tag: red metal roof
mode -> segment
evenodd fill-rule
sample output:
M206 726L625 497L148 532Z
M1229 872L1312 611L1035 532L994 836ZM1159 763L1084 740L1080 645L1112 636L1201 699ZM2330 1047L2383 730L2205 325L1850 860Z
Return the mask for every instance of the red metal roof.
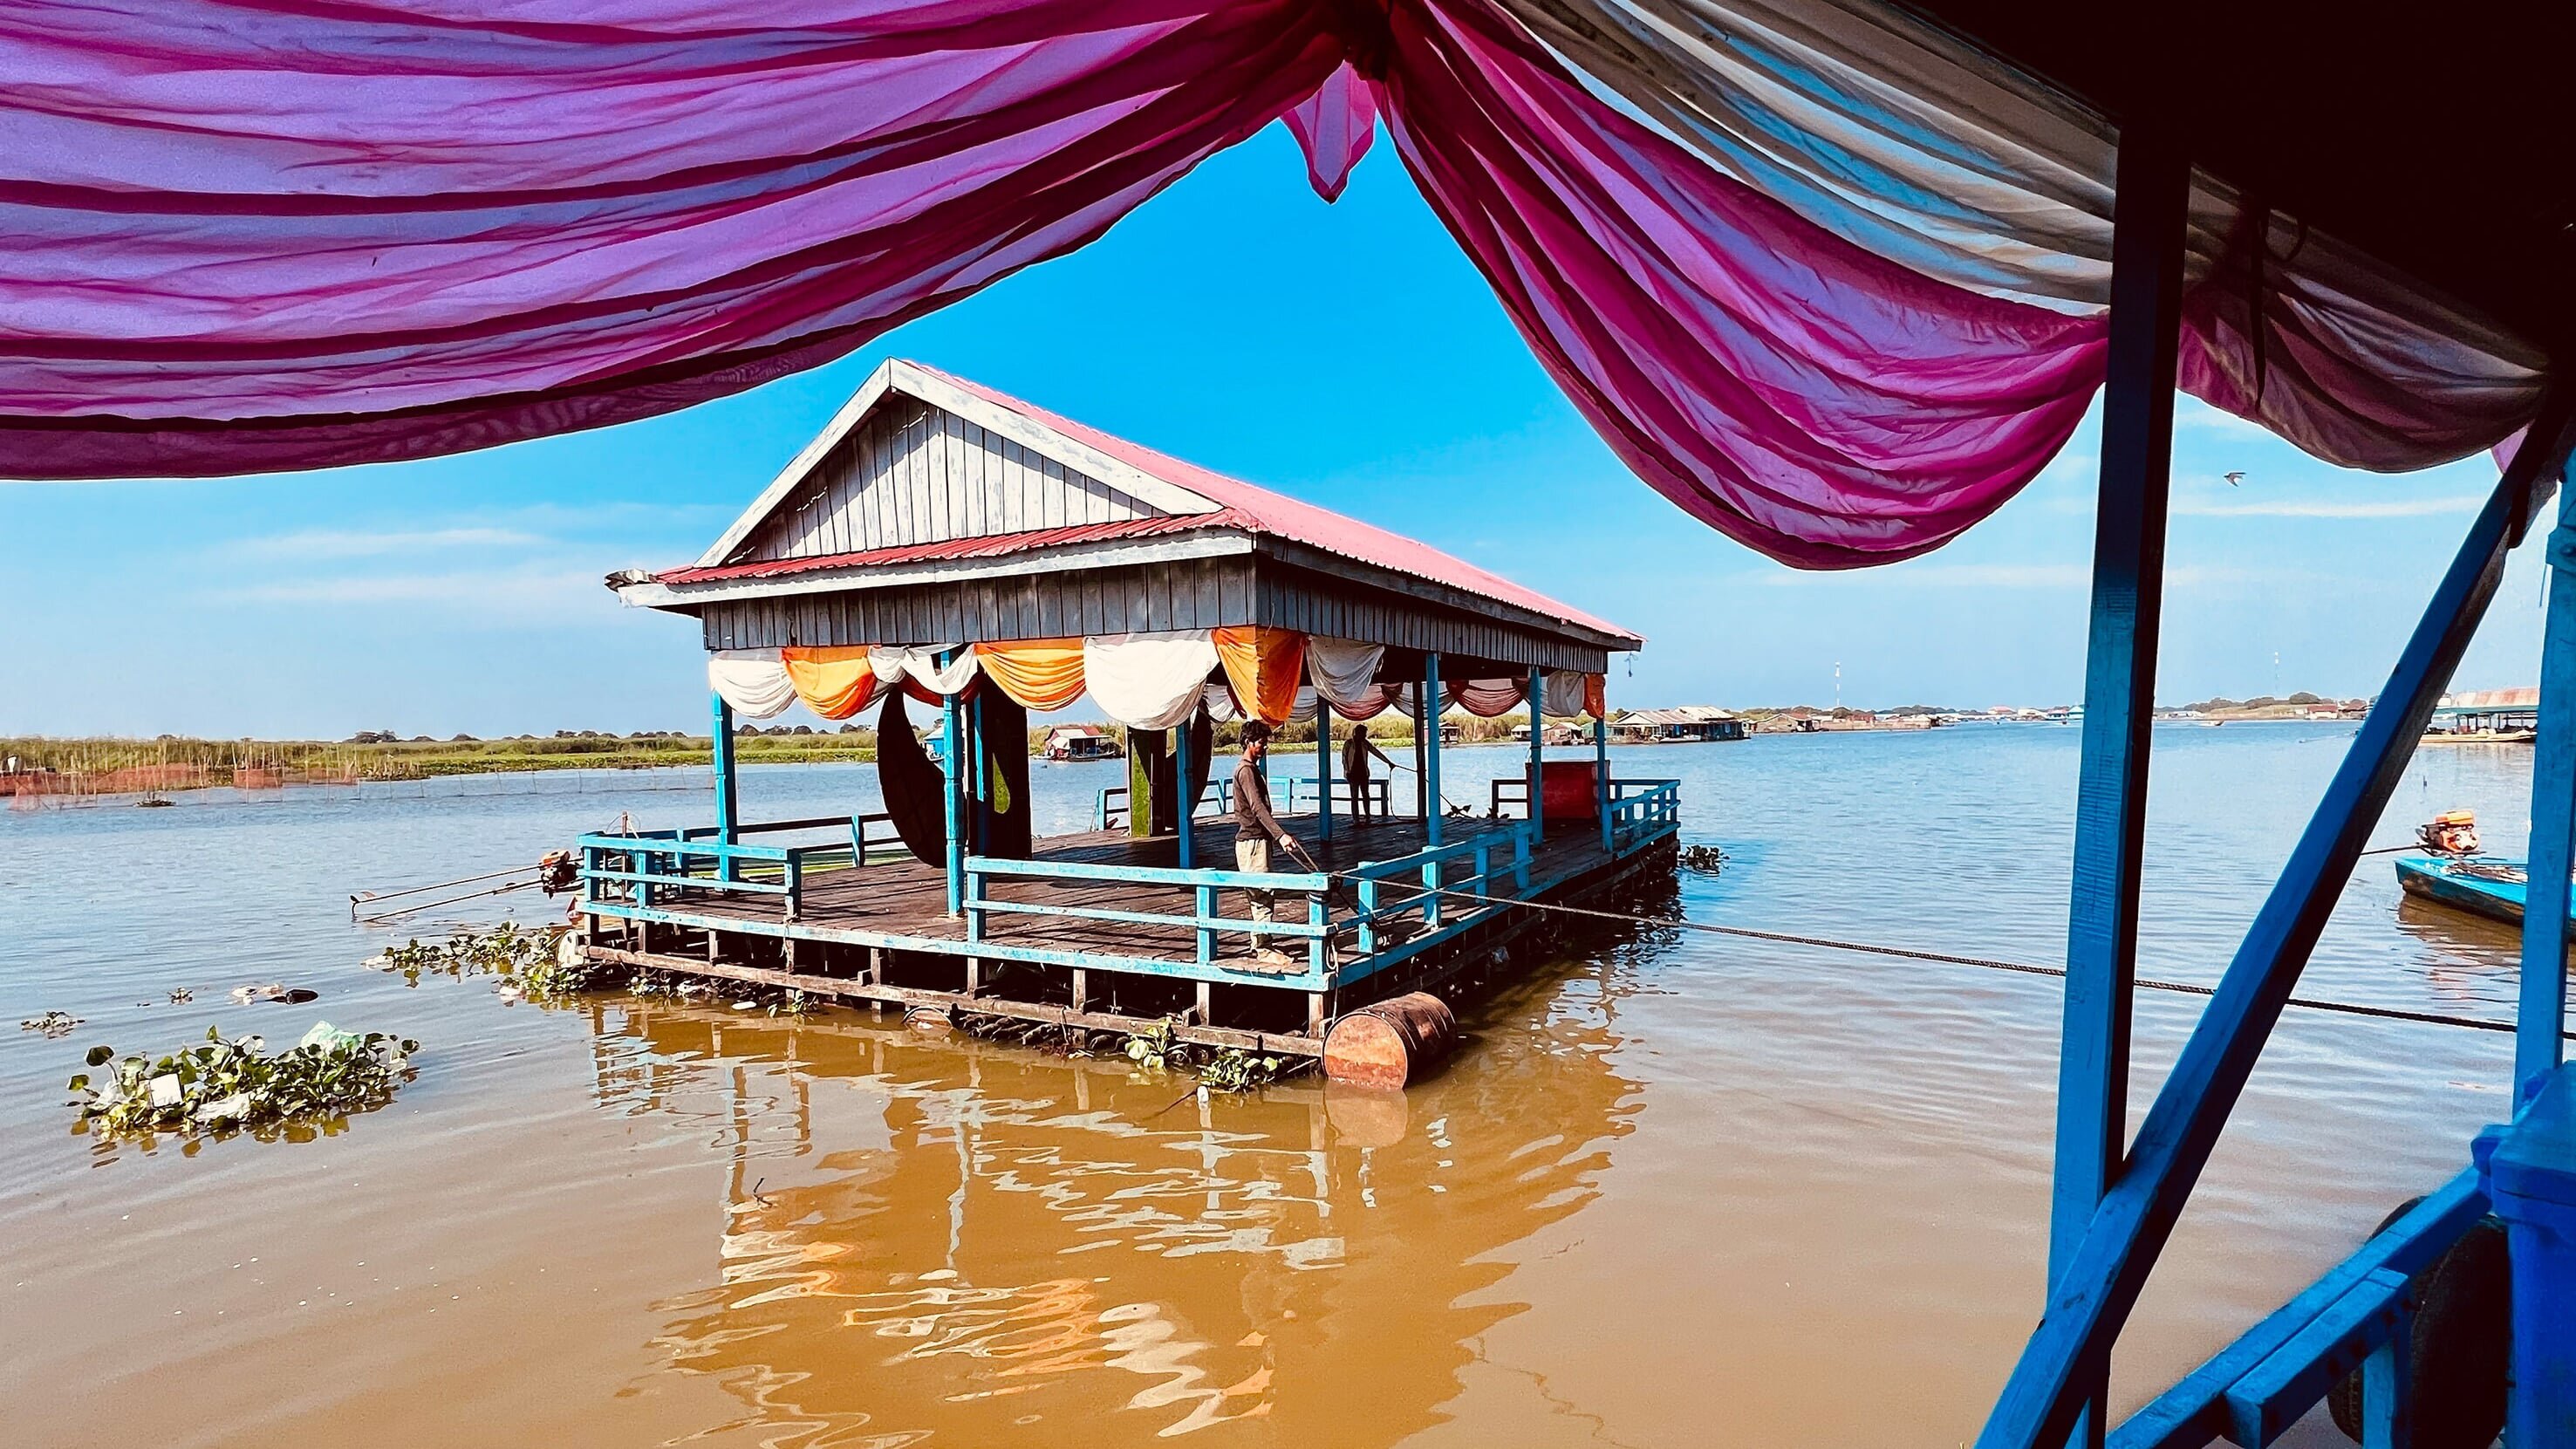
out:
M1228 529L1278 537L1364 563L1511 604L1559 621L1624 638L1639 638L1633 633L1420 542L1311 504L1191 464L919 363L910 364L991 405L1018 414L1142 472L1220 505L1212 512L982 536L817 557L669 570L655 575L657 583L677 584L778 577L822 570L931 561L992 558L1070 544Z

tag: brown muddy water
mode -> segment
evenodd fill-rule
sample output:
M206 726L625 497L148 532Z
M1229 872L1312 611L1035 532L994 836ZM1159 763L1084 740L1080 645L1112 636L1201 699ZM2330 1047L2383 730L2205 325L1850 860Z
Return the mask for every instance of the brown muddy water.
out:
M402 979L361 968L389 934L350 924L346 895L520 863L628 810L646 826L698 821L704 773L482 779L0 814L0 1393L13 1445L1131 1445L1953 1445L1973 1435L2040 1302L2058 984L2052 980L1626 927L1578 937L1565 957L1471 1005L1462 1055L1394 1102L1301 1083L1199 1104L1175 1078L942 1037L844 1010L806 1021L606 995L567 1009L504 1001L490 979ZM1695 918L2039 962L2061 958L2077 730L1976 725L1922 735L1822 736L1616 752L1621 774L1682 777L1685 838L1730 851L1722 876L1683 875L1666 906ZM2455 1172L2471 1133L2506 1109L2507 1037L2293 1011L2276 1038L2121 1352L2116 1395L2133 1406L2344 1254L2394 1202ZM216 1026L291 1041L316 1019L419 1038L418 1076L391 1106L301 1140L110 1146L76 1133L60 1087L88 1045L165 1050ZM2211 980L2350 737L2349 726L2159 728L2143 968ZM2400 900L2385 856L2364 861L2303 985L2308 994L2509 1020L2512 936ZM2520 850L2529 752L2476 746L2419 758L2380 837L2457 804L2477 808L2492 846ZM871 807L867 769L754 769L745 788L754 818ZM2141 1105L2201 1003L2149 994L2138 1025ZM1081 826L1108 767L1039 767L1034 794L1057 830ZM229 987L274 979L320 991L311 1005L232 1006ZM1520 766L1511 750L1455 751L1451 792ZM60 1041L15 1026L49 1007L88 1019ZM498 917L497 904L396 932Z

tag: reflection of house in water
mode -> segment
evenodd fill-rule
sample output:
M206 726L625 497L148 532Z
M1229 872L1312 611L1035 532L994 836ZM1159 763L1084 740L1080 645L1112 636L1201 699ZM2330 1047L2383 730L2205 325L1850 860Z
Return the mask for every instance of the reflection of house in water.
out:
M759 1414L763 1443L908 1443L924 1433L967 1445L1028 1438L1034 1417L1051 1443L1123 1443L1257 1417L1265 1440L1338 1445L1388 1444L1439 1421L1484 1331L1521 1310L1480 1292L1513 1273L1512 1247L1588 1204L1639 1090L1613 1066L1620 984L1605 971L1528 983L1495 1009L1543 1026L1502 1035L1408 1096L1351 1096L1305 1083L1205 1106L1184 1094L1189 1079L862 1024L857 1017L794 1024L658 1006L601 1018L603 1091L625 1105L718 1117L734 1152L719 1283L663 1306L674 1315L658 1344L680 1369L716 1375Z

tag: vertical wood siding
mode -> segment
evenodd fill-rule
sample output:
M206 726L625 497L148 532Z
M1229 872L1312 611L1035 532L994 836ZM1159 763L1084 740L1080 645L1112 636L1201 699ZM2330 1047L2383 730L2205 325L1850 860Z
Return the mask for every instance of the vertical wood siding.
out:
M736 562L807 558L887 547L1157 516L1160 511L1111 486L940 409L890 394L888 401L830 451L736 554Z

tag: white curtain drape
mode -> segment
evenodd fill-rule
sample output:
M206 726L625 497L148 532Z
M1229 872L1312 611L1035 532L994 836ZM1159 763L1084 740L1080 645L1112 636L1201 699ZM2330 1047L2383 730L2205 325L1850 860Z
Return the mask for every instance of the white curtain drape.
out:
M1209 630L1137 633L1084 639L1083 648L1086 684L1095 703L1109 718L1132 728L1167 729L1184 723L1207 694L1208 677L1220 661Z
M938 663L939 648L872 646L869 650L870 666L880 678L891 683L908 677L931 693L943 696L961 693L973 679L978 669L972 647L958 648L950 664L943 668Z
M710 688L730 705L738 716L750 719L768 719L783 712L798 699L778 649L717 650L708 657L707 672Z
M1374 681L1385 652L1385 646L1323 636L1309 636L1306 654L1307 674L1315 690L1336 709L1347 712L1384 706L1374 689Z
M1587 676L1581 672L1565 671L1550 671L1543 678L1544 695L1543 710L1546 715L1571 718L1587 713Z

